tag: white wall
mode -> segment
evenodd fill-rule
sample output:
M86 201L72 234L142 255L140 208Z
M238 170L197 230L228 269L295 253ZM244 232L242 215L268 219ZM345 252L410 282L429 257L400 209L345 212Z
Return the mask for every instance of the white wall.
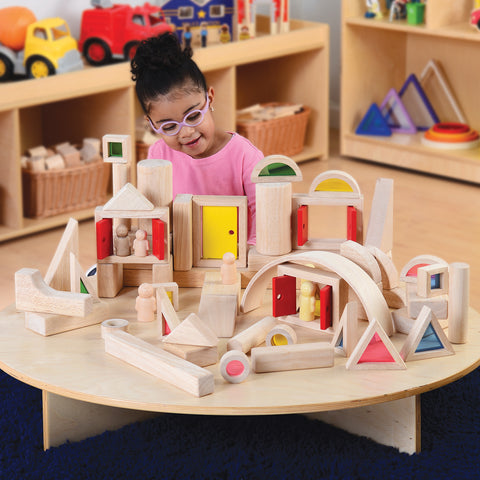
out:
M290 0L290 14L292 18L304 19L330 24L330 126L338 126L339 122L340 87L340 22L341 0ZM67 21L74 37L78 38L82 11L91 7L90 0L77 0L73 1L57 0L18 0L9 3L18 6L24 6L32 10L39 19L56 16L61 17ZM146 0L115 0L115 3L129 3L133 5L141 5ZM153 4L162 4L161 0L149 0Z

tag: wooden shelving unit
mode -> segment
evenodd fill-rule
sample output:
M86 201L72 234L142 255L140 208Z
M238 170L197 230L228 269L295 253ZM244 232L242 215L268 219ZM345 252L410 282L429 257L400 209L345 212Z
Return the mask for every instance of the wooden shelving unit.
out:
M23 216L23 207L20 156L29 148L40 144L49 145L65 141L80 142L85 137L101 137L108 133L135 135L135 119L141 112L135 94L127 62L97 68L87 67L81 71L41 79L26 80L0 85L0 242L65 224L71 216L78 220L93 217L93 210L79 211L42 219L28 219ZM305 150L293 159L297 161L326 157L328 153L328 81L329 27L324 24L292 20L290 32L272 36L261 33L268 31L267 23L259 17L258 26L258 38L244 42L237 42L225 45L214 45L195 51L194 58L205 73L209 84L213 85L216 91L215 115L219 124L231 131L235 130L235 111L253 103L273 101L301 103L308 105L312 111L307 131Z
M373 101L380 104L390 88L400 89L409 75L414 72L419 77L429 60L434 59L440 63L448 79L451 88L471 127L480 129L480 98L477 94L478 89L477 66L480 61L480 33L469 25L469 17L474 3L470 0L428 0L426 7L426 23L418 26L409 25L404 21L388 22L388 16L381 20L364 19L365 5L364 0L342 0L342 63L340 149L342 155L358 158L472 182L480 183L480 149L448 151L422 146L420 133L415 135L395 134L390 137L360 136L353 133Z

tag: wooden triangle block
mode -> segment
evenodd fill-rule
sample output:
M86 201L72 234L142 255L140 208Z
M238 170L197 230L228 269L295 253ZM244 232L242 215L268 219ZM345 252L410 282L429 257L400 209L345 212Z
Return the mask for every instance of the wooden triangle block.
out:
M392 88L391 88L380 106L380 109L392 132L411 134L418 132L415 125L397 92Z
M369 108L366 114L362 119L355 132L358 135L368 135L387 136L391 136L392 132L386 120L377 104L373 103Z
M468 124L467 118L458 103L449 84L447 78L438 62L432 59L428 62L420 76L420 82L424 90L435 105L436 111L441 121L456 121L464 124Z
M74 293L87 293L92 295L94 302L100 301L97 294L96 287L94 283L92 278L86 276L81 267L75 254L71 252L70 255L70 280L71 284L70 291ZM84 288L82 290L82 284Z
M418 130L425 131L440 121L415 74L411 74L407 79L399 92L399 96Z
M352 353L358 340L358 304L355 302L348 302L344 309L338 326L331 343L338 354L349 357Z
M400 353L401 357L406 361L432 358L440 356L451 355L455 353L453 348L440 325L435 315L429 307L424 306L421 310L419 315L415 321L412 328L409 333Z
M346 364L347 370L360 369L406 369L405 363L379 323L375 319L369 323L367 328L357 344Z
M191 313L187 318L180 323L168 336L163 339L164 342L184 345L205 346L210 347L218 345L218 337L209 326L198 317L195 313Z
M46 284L56 290L65 291L70 291L71 282L70 275L70 252L78 257L79 251L79 242L78 221L72 218L70 218L65 229L54 255L50 263L46 274L44 278Z
M107 211L114 211L133 210L148 211L154 209L154 205L130 183L126 183L117 193L114 197L113 197L105 204L103 209Z

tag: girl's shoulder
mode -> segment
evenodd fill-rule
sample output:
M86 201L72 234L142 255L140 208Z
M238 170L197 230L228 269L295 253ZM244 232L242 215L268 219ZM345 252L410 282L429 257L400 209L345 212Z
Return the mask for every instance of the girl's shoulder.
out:
M231 141L229 143L234 149L242 151L246 154L263 158L263 153L246 138L241 135L237 133L233 133Z

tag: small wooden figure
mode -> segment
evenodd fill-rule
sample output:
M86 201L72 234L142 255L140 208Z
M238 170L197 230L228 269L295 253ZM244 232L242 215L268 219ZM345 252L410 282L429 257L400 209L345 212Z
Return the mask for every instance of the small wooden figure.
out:
M116 229L116 237L114 241L116 252L116 256L129 256L131 252L130 251L130 240L128 236L128 227L123 224L119 224Z
M143 257L148 255L149 245L147 238L147 231L139 229L134 236L136 237L133 243L133 248L135 256Z
M140 322L150 322L155 319L156 305L156 300L154 294L154 289L152 285L147 283L142 283L138 288L138 295L136 298L135 309L137 312L137 320Z
M222 256L223 262L221 269L222 284L227 285L231 285L236 283L237 281L236 256L231 252L227 252Z
M299 318L304 321L313 321L315 317L315 292L316 288L314 283L310 281L306 280L302 282L300 290L300 303Z

